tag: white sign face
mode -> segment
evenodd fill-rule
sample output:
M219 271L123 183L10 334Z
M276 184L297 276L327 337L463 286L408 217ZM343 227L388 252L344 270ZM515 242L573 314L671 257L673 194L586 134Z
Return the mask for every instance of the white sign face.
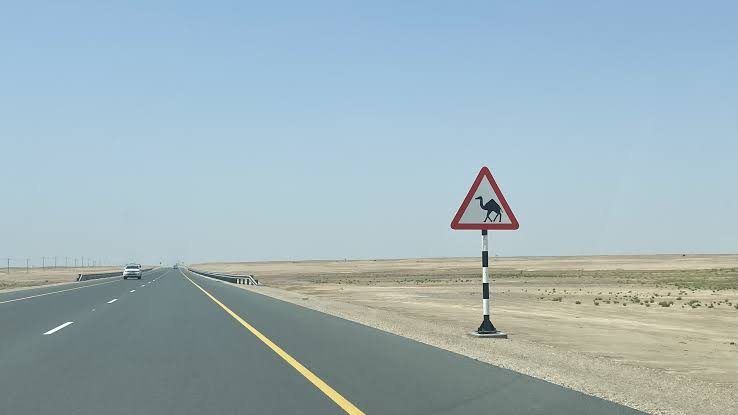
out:
M451 224L452 229L463 229L486 230L505 229L512 230L520 228L518 222L493 178L488 168L482 167L476 179L460 207Z

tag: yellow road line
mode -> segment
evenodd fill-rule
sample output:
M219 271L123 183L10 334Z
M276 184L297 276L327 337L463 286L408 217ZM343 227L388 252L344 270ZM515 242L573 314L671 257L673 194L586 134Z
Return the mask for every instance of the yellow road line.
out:
M95 286L107 284L115 282L122 281L117 279L115 281L111 281L94 284L85 285L85 286L78 287L67 289L51 292L40 294L19 298L4 301L0 301L0 304L10 303L12 302L35 298L54 294L86 288Z
M199 289L214 302L222 308L243 326L259 339L321 391L333 401L347 413L351 415L364 415L364 413L327 384L268 338L234 312L203 288L188 277L180 270L183 276Z

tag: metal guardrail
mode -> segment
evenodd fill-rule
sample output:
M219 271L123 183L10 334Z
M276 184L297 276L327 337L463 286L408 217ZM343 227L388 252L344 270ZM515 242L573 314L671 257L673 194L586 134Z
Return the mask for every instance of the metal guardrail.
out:
M97 279L104 278L109 278L118 276L122 277L124 271L114 271L110 272L101 273L83 274L79 273L76 281L84 281ZM148 268L146 269L141 269L142 273L152 270L154 268Z
M187 270L196 274L232 283L236 284L249 285L259 285L259 281L255 279L253 275L247 274L244 275L240 274L232 274L212 272L203 271L190 268L186 268Z

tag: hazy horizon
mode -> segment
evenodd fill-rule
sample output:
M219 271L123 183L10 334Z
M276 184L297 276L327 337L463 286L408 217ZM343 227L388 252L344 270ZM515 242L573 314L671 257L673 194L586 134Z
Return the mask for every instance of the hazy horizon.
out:
M439 259L460 259L479 260L480 256L468 255L470 256L444 257L432 257L388 258L347 258L335 259L322 258L298 260L281 260L249 261L205 261L193 263L187 265L197 264L214 263L245 263L268 262L340 262L345 261L349 262L356 261L387 261L419 259L426 259L430 260ZM643 257L666 256L676 256L681 257L684 255L687 257L693 256L736 256L738 253L695 254L675 254L664 253L662 254L618 254L612 255L604 254L582 255L557 255L553 256L541 255L533 255L509 256L495 255L495 258L505 259L514 258L572 258L595 257ZM490 266L495 266L492 262Z
M325 259L472 257L480 255L479 231L451 231L449 224L481 166L489 166L520 224L520 230L490 232L490 251L501 256L738 253L738 173L735 3L656 2L645 3L528 5L491 2L418 4L387 2L364 4L320 3L281 5L231 3L178 5L150 2L144 5L83 3L14 4L6 6L0 21L3 70L0 133L0 268L11 257L15 267L41 263L41 257L87 257L110 264Z

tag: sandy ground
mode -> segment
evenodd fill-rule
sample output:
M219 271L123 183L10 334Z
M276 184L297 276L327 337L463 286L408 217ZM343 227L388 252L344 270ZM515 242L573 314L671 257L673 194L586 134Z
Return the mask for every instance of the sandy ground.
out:
M80 273L94 273L101 272L122 271L122 267L94 267L76 268L72 267L44 268L32 268L27 271L26 268L11 268L8 274L5 268L0 269L0 291L16 290L30 287L52 285L73 282Z
M673 414L736 414L737 308L736 271L738 255L667 256L536 257L491 259L492 322L511 337L507 340L476 339L467 335L481 323L480 263L477 258L237 263L191 265L197 269L255 274L263 286L246 288L388 331L650 412Z

